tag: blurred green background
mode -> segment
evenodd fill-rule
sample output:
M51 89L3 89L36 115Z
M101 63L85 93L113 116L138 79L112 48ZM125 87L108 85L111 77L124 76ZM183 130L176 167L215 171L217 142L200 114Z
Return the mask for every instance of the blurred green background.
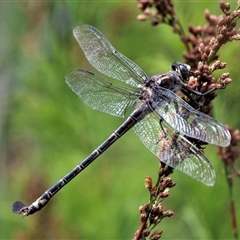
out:
M102 142L121 124L123 120L89 109L71 91L65 83L64 78L69 71L78 68L93 70L87 61L72 34L72 28L84 23L92 25L99 29L119 51L142 67L148 75L166 72L174 60L182 60L183 45L166 24L152 27L149 22L138 22L135 17L140 13L136 1L73 1L58 2L33 1L20 3L15 2L0 2L0 67L1 71L0 132L1 147L0 178L0 239L132 239L140 224L138 207L148 201L148 193L144 186L144 178L149 175L156 179L159 161L148 151L131 131L121 138L96 161L55 196L44 209L32 216L23 218L10 212L13 201L20 200L28 205L34 201L47 189L74 167ZM231 239L231 225L229 213L229 192L223 172L223 166L216 154L216 146L207 146L205 153L213 164L217 175L216 186L207 187L177 171L171 176L178 185L170 191L170 197L164 201L164 208L174 210L174 216L163 221L158 228L164 230L163 239ZM239 67L239 42L235 42L221 49L221 60L229 63L227 69L234 81L225 91L219 91L214 103L213 115L222 122L240 128L239 115ZM213 14L219 14L218 1L176 1L175 8L185 29L189 23L196 25L205 24L203 13L207 7ZM234 187L234 199L239 199L239 180ZM240 213L239 202L236 202L237 217ZM232 8L236 8L233 1Z

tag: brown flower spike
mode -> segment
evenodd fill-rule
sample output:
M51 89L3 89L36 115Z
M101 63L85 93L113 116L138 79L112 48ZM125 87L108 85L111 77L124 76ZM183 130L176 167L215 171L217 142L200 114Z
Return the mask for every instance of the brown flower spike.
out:
M236 28L238 19L240 18L240 1L238 0L236 9L231 11L230 3L226 3L222 0L218 2L223 15L217 16L210 14L209 10L205 10L204 16L207 23L203 26L194 26L190 24L188 28L189 35L185 34L182 27L171 0L138 0L138 7L142 13L138 15L137 19L141 21L149 20L153 26L161 24L168 24L172 29L173 33L177 34L185 47L183 54L184 62L191 66L192 72L188 83L188 87L194 90L204 93L214 89L225 89L232 80L228 72L222 73L219 78L214 77L215 71L221 70L225 68L227 63L219 59L219 50L225 45L236 40L240 40L239 30ZM161 231L156 231L150 236L153 226L155 227L164 217L173 215L173 211L163 211L163 200L169 196L169 189L175 185L169 177L170 171L165 175L165 170L171 168L165 168L165 164L161 164L158 177L158 180L154 188L151 177L146 177L145 185L148 189L150 194L150 203L143 205L140 212L141 216L141 223L140 227L136 233L134 239L144 239L148 236L152 239L159 239L163 232ZM232 189L233 181L233 175L240 177L240 170L235 170L233 166L240 153L239 146L240 136L240 132L229 127L229 129L232 139L230 146L226 148L219 148L218 153L224 164L227 176L231 173L228 181L230 190ZM216 96L214 91L203 96L190 95L198 104L198 106L192 104L193 101L184 96L184 100L200 111L209 114L212 108L212 101ZM230 204L233 234L236 240L237 234L236 219L233 198ZM203 143L192 139L188 139L194 144L202 150ZM167 182L171 185L168 186Z

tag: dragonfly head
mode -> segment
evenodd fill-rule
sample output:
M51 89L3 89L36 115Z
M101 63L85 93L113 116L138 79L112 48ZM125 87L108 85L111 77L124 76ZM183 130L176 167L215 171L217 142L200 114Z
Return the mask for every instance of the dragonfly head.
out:
M191 67L189 65L179 62L176 61L172 63L172 70L176 72L180 77L183 82L187 82L189 78L189 75Z

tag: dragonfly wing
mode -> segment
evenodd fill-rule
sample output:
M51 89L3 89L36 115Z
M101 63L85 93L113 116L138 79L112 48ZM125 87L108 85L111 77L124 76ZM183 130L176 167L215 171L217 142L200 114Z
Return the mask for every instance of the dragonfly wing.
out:
M73 29L73 34L84 53L86 57L93 67L105 75L109 76L133 86L138 87L148 78L144 71L137 65L133 62L117 51L103 35L95 28L91 26L87 25L81 25Z
M136 124L133 128L135 132L140 139L147 148L161 161L172 167L181 171L188 175L194 179L201 182L206 185L210 186L214 185L216 176L213 168L209 160L205 156L201 150L199 149L184 137L172 131L173 130L162 121L160 125L160 119L156 114L150 113L142 120Z
M158 91L159 97L159 101L156 105L155 111L174 129L184 135L209 143L214 144L225 147L230 144L231 137L229 132L225 125L213 118L207 115L196 110L178 96L173 92L163 88L159 88Z
M80 70L75 70L66 75L66 82L71 89L85 104L95 110L101 111L118 117L124 117L126 110L132 106L136 102L137 94L132 90L114 85L103 78L91 72L84 70L78 69Z

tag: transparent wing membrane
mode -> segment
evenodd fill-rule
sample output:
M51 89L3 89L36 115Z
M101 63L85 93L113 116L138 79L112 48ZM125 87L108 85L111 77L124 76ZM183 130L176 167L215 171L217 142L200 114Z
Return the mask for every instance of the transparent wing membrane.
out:
M159 93L159 103L156 104L157 106L155 110L161 118L162 118L174 129L178 132L187 136L200 140L204 142L213 144L225 147L229 145L231 140L230 134L225 125L213 118L205 114L198 111L193 108L173 92L167 89L159 88L158 95Z
M93 109L110 114L114 116L120 117L124 117L126 110L135 104L137 96L135 92L129 89L121 87L116 86L97 75L91 72L84 70L76 70L69 73L66 77L66 82L72 90L85 104Z
M132 86L136 87L140 87L144 80L148 78L147 76L141 68L133 62L117 51L103 35L98 30L91 26L87 25L82 25L77 27L73 30L73 34L84 53L86 57L91 64L95 68L102 73L110 77L114 78Z
M163 122L159 123L159 118L153 113L147 115L144 119L139 122L133 127L134 131L146 147L161 161L172 167L181 171L206 185L210 186L214 185L215 181L215 172L210 162L204 155L202 151L190 142L183 136L180 135L173 131L173 129L168 126Z

